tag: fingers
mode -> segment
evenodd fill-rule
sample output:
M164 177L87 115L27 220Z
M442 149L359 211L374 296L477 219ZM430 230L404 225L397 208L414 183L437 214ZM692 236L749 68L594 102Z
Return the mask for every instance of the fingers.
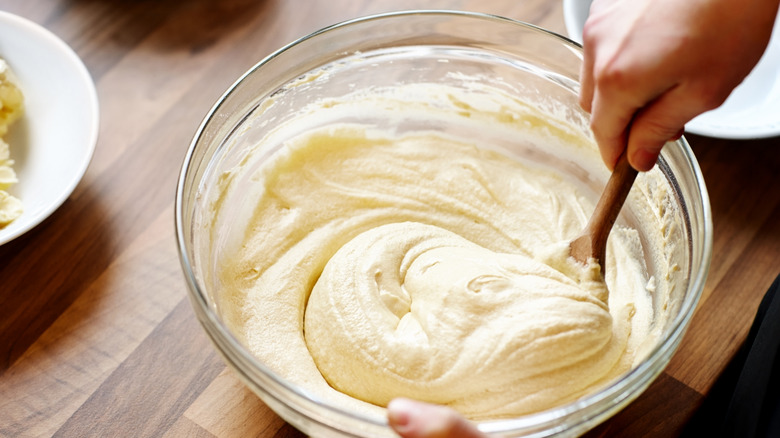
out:
M639 170L649 170L655 162L662 146L680 131L687 120L683 120L675 113L670 117L661 112L669 102L662 97L680 83L679 62L669 64L669 59L676 59L676 49L680 46L669 43L660 44L660 34L668 41L676 41L661 29L656 29L656 21L643 22L648 2L629 3L613 0L594 0L586 26L583 62L581 74L580 106L591 114L590 126L604 161L609 169L613 169L619 157L627 150L630 164Z
M594 89L593 75L594 55L591 49L592 45L583 46L583 61L580 72L580 81L579 104L583 110L590 113L592 109L591 107L593 96L593 87Z
M620 96L610 97L605 95L606 86L595 89L591 111L591 117L590 126L599 148L604 162L610 170L614 169L618 159L625 149L628 130L636 111L638 107L622 100Z
M684 124L698 115L719 105L744 78L759 59L766 45L777 10L777 1L758 2L755 8L743 8L732 0L713 0L705 2L681 2L674 0L594 0L584 30L584 51L581 75L580 106L591 114L591 129L607 166L613 169L619 155L626 149L629 161L637 170L646 171L654 165L661 150L668 140L680 137Z
M681 137L684 124L709 107L704 107L700 99L696 99L689 87L682 87L671 79L659 74L647 73L654 71L654 65L635 62L632 68L623 68L617 63L598 69L599 77L592 76L589 80L593 82L590 108L591 116L590 125L604 162L611 171L622 153L627 150L630 164L637 170L646 171L653 167L661 150L667 141ZM652 82L641 79L649 75L658 81Z
M484 438L483 434L477 430L475 426L466 420L455 411L449 408L402 398L391 400L388 406L388 421L391 427L400 435L405 438Z
M594 84L593 72L596 55L594 49L596 45L585 43L585 40L590 38L591 33L590 29L593 25L593 21L596 20L601 9L604 9L603 3L598 0L594 0L591 4L589 17L584 26L583 33L583 61L580 72L580 82L581 86L579 96L579 104L585 111L590 113L593 96Z
M623 28L624 24L614 27L612 13L619 2L595 0L592 5L589 17L584 30L583 62L581 70L580 106L586 111L591 113L590 125L604 162L609 169L613 169L619 157L625 150L628 130L635 113L646 103L664 91L663 78L655 77L653 81L642 80L650 69L655 69L655 62L644 53L638 58L630 53L625 54L622 49L625 40L630 37L628 30ZM624 22L632 22L628 18Z
M592 57L585 55L581 69L580 79L581 83L579 98L579 104L582 109L589 113L592 111L593 88L592 65Z
M650 170L655 164L662 148L667 142L681 137L686 123L699 114L717 105L708 102L708 98L700 96L684 86L678 86L671 89L639 110L633 119L630 130L627 150L629 162L634 168L640 171Z

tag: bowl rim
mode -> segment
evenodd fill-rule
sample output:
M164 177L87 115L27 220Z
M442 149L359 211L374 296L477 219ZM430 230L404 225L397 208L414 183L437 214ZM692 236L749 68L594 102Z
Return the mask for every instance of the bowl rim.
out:
M191 164L200 140L207 126L212 123L223 104L240 86L246 78L283 53L304 42L320 35L354 25L372 21L414 16L438 16L495 21L541 33L558 40L582 59L582 46L574 40L536 25L498 15L476 12L430 9L421 9L381 13L350 19L322 28L289 43L265 57L245 72L221 95L202 120L192 139L183 161L177 184L174 209L177 246L181 265L188 286L188 293L201 323L215 344L227 343L240 360L250 364L299 399L305 400L329 412L376 426L388 426L386 419L379 421L367 416L329 405L278 375L256 359L233 335L208 301L196 278L189 255L189 245L186 239L183 206L186 202L184 190L192 171ZM681 304L680 311L668 328L669 337L677 341L671 345L660 343L647 353L645 358L640 364L597 391L566 404L543 411L508 419L481 421L477 425L482 432L488 433L520 431L532 428L536 430L586 407L625 393L638 378L643 387L617 409L606 407L578 421L577 427L591 427L615 411L621 409L647 387L664 368L653 370L651 365L666 355L671 356L685 333L701 296L709 270L712 251L712 223L710 202L701 170L687 141L682 137L675 143L679 145L685 165L689 167L701 198L703 226L701 256L702 269L690 272L689 287L694 293L686 296ZM319 425L335 430L331 424L308 418ZM219 351L227 361L232 361L237 358L228 358L225 352ZM655 374L645 381L641 380L641 375ZM297 406L287 406L299 412Z

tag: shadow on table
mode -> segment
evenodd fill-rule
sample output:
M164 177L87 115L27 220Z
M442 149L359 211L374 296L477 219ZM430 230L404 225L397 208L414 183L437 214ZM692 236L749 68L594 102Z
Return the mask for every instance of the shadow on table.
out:
M48 26L63 37L81 56L96 81L108 70L132 50L153 51L166 56L174 55L181 56L193 55L208 49L222 38L245 27L262 15L273 16L272 11L277 2L265 0L64 0L69 5L61 15L52 18ZM68 8L76 11L68 13Z
M112 224L107 221L98 197L85 190L78 195L78 191L45 221L24 235L0 247L0 276L3 280L0 290L0 376L38 338L80 295L103 271L111 260L117 246L112 237ZM89 198L84 202L73 202L73 196L78 196ZM92 301L91 306L98 304Z

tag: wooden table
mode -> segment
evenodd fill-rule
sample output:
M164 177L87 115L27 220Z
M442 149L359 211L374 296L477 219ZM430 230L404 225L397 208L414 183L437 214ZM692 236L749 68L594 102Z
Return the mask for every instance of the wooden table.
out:
M0 8L42 24L70 44L83 59L97 85L101 108L101 127L96 153L82 182L63 206L37 228L0 248L0 436L300 436L298 432L275 415L228 371L197 323L188 300L176 250L173 226L173 193L182 160L197 125L221 93L244 71L275 49L318 28L353 17L392 10L434 8L491 12L533 23L564 34L560 0L190 0L0 0ZM743 340L762 295L780 270L780 140L730 141L690 136L710 191L716 234L711 272L698 311L680 349L666 371L641 398L597 430L605 436L666 437L677 435Z

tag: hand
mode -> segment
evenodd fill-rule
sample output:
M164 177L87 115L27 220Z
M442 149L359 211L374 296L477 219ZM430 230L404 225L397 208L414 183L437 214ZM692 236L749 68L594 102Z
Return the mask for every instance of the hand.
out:
M483 438L486 436L478 431L476 427L451 408L401 398L391 400L388 406L388 420L391 427L404 438Z
M580 105L591 114L591 127L605 163L612 169L627 145L628 160L636 170L645 171L654 166L663 144L682 135L684 124L703 112L718 107L758 62L768 43L778 8L778 0L594 0L584 31L584 58L581 79Z

